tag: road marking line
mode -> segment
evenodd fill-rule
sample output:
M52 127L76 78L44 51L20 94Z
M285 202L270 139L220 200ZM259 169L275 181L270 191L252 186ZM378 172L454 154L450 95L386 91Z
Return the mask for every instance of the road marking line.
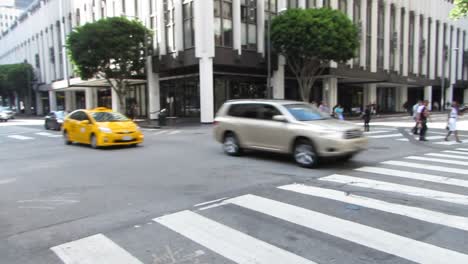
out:
M403 135L399 133L397 134L382 135L372 136L368 136L369 138L373 138L377 139L382 138L400 137Z
M363 133L369 135L374 134L379 134L392 132L394 131L388 130L377 130L375 131L365 132Z
M410 140L407 138L401 138L399 139L394 139L400 141L408 142Z
M411 156L407 157L404 157L407 159L425 161L429 161L443 163L457 165L468 166L468 162L452 160L442 159L434 158L430 158L415 156ZM467 172L468 174L468 171Z
M50 248L65 264L111 263L114 264L144 264L137 259L125 250L103 235L102 234L99 234L57 246Z
M417 163L400 161L383 161L385 162L380 162L383 164L406 167L430 170L442 172L446 172L458 174L467 175L467 171L466 169L462 169L452 168L440 166L430 165Z
M4 184L8 184L16 181L16 178L10 178L6 179L0 180L0 185Z
M362 167L363 168L354 169L358 171L384 175L402 178L405 178L417 180L432 182L457 186L466 187L468 188L468 181L458 179L454 179L449 177L443 177L434 175L405 171L389 169L377 167Z
M324 214L292 205L253 195L245 195L230 200L231 203L245 208L271 216L298 225L346 240L418 263L433 264L445 263L448 259L451 263L464 264L468 263L468 255L442 248L419 241L404 237L382 230L357 223ZM293 262L281 262L284 263L295 263Z
M6 137L20 140L31 140L35 138L25 136L17 135L11 135Z
M219 223L204 217L196 213L189 211L182 211L177 213L160 217L153 220L203 246L236 263L249 264L247 263L264 264L282 264L286 263L303 264L315 264L315 262L306 259L280 248L274 246Z
M466 151L468 152L468 149L464 148L458 148L455 150Z
M280 189L317 197L333 200L345 203L349 203L373 209L387 212L408 217L427 222L464 230L468 232L468 218L459 216L451 215L431 210L388 202L335 190L309 186L300 184L293 184L277 187Z
M173 135L181 133L181 131L179 130L174 130L176 131L173 131L167 134L172 135Z
M194 207L197 207L205 205L214 203L224 200L228 199L230 197L225 197L223 198L217 199L201 203L195 204Z
M62 135L53 134L46 132L41 132L37 133L34 134L47 137L53 138L58 137L62 137Z
M152 134L154 135L159 135L164 134L168 131L160 131L158 132Z
M355 177L344 175L334 174L320 179L318 180L322 181L333 182L344 184L351 186L360 187L384 191L394 192L411 196L422 197L424 198L453 203L464 205L468 205L468 196L457 194L416 187L398 184Z
M450 141L436 142L433 144L447 145L449 146L454 145L468 143L468 141L467 140L463 140L461 143L454 141Z
M468 155L468 152L458 151L447 150L442 152L449 153L450 153L462 155Z
M468 160L468 157L467 156L453 155L437 153L429 153L424 155L438 157L450 158L455 159Z
M428 140L432 140L443 139L446 137L444 136L430 136L425 138Z

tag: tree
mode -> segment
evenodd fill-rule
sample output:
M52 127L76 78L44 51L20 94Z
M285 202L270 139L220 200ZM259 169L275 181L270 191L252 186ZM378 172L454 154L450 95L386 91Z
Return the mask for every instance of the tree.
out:
M14 97L18 97L23 100L25 108L25 113L30 115L32 103L32 89L31 85L32 83L32 79L34 75L33 68L30 64L24 63L17 64L0 65L0 94L2 98L6 97L10 98L10 100Z
M125 111L126 99L128 91L128 80L140 74L144 68L145 64L145 54L146 37L151 36L151 32L138 21L134 20L130 20L124 17L112 17L103 19L93 23L89 23L75 29L69 36L67 40L67 46L72 61L77 68L78 73L82 79L89 79L95 77L99 77L105 79L111 88L118 94L120 111Z
M358 34L358 29L347 16L340 11L327 8L322 8L318 9L290 9L273 19L271 29L271 37L273 49L277 52L285 57L288 65L298 81L300 95L303 101L308 101L311 89L318 76L322 74L331 61L344 62L354 57L355 52L359 45Z
M450 13L450 17L453 19L458 19L463 18L468 16L468 0L455 0L454 5L454 7Z

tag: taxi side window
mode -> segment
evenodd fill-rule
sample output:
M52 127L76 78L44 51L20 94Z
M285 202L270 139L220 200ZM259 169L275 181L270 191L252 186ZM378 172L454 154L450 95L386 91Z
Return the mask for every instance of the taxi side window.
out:
M79 111L81 112L76 112L72 114L71 113L70 119L71 119L79 121L83 120L81 118L81 113L83 112Z

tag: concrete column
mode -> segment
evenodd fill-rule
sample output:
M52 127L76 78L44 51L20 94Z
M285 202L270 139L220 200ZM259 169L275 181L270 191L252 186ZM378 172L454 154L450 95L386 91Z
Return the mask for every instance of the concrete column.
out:
M200 73L200 100L201 122L204 123L212 123L214 118L214 90L213 85L214 81L213 76L213 58L201 58L199 63Z
M55 80L57 80L63 78L63 76L59 73L61 72L60 65L60 54L59 52L61 47L59 45L59 38L61 38L61 35L59 30L56 25L55 23L53 26L54 39L54 43L55 63ZM64 46L66 44L62 42Z
M273 98L276 99L285 99L285 86L284 88L285 80L285 60L284 56L279 55L278 62L278 70L274 71L272 78L273 92Z
M424 100L427 100L429 103L429 108L431 111L432 107L432 86L425 86L424 89Z
M378 46L378 18L379 6L378 1L373 1L372 4L371 21L372 19L371 28L371 59L370 68L372 72L376 72L377 70L377 66L378 50L377 52Z
M350 20L353 21L353 14L354 0L348 0L347 3L347 14ZM353 68L354 65L353 60L354 59L350 59L347 64L348 64L349 67Z
M93 108L97 107L97 89L93 88L85 88L85 105L86 109L93 109ZM114 99L114 93L112 93L112 106L114 110L114 102L115 100L117 104L117 106L115 109L118 109L119 104L118 97Z
M442 77L443 69L445 69L445 65L443 65L443 57L445 42L443 38L443 23L440 23L439 28L439 38L437 41L439 42L438 49L438 67L436 75L436 77ZM446 73L445 76L446 77L447 77Z
M437 40L436 38L437 24L435 19L432 20L431 29L431 39L429 40L431 44L430 52L430 56L428 56L428 62L430 66L430 72L428 75L430 79L435 79L436 77L436 51Z
M148 74L148 97L150 118L153 119L157 119L159 115L158 113L155 113L160 110L161 106L160 105L160 84L159 75L158 73L154 73L152 68L152 64L150 60L149 59L147 64Z
M56 92L52 90L49 90L49 107L50 111L56 111L57 109L57 103Z
M159 41L159 51L160 55L166 55L167 53L166 40L165 25L164 14L164 10L163 1L156 1L157 23L159 26L157 32L157 38ZM195 12L199 11L198 5L200 5L199 1L195 1L194 3L196 7L195 8ZM197 41L197 34L198 30L196 30L195 33L196 49L200 45ZM196 13L194 18L196 21L199 20L199 16L202 16L202 12L197 14ZM202 27L204 25L197 25L197 29Z
M268 19L265 17L265 11L264 13L265 8L264 1L257 1L257 51L263 55L265 55L265 39L266 33L265 35L266 22L264 22ZM279 2L278 4L278 9L279 7Z
M400 49L401 41L402 41L400 36L401 28L401 22L402 24L401 17L401 9L396 3L395 5L395 31L397 35L396 48L394 52L395 56L395 66L394 70L401 74L402 70L401 68L400 70L400 58L402 50Z
M298 3L298 7L300 8L304 8L302 9L306 8L306 0L299 0Z
M465 88L464 91L464 96L463 101L464 99L464 104L468 104L468 88Z
M413 63L414 61L412 72L417 75L420 74L419 71L419 66L420 62L419 57L420 52L419 46L420 48L420 41L422 41L420 38L420 15L415 13L414 18L414 22L415 20L414 27L414 35L413 56Z
M233 49L238 51L239 56L242 52L242 50L241 43L242 45L241 26L241 5L240 0L233 0ZM258 2L263 3L263 0Z
M39 117L40 116L44 114L43 109L43 102L41 96L41 92L37 91L36 94L36 113Z
M323 79L323 92L324 102L325 100L330 108L330 109L335 106L338 102L338 79L334 77L329 77L331 78L327 78Z
M409 45L408 47L409 39L409 19L410 13L408 9L406 9L405 14L404 21L402 21L404 24L404 36L402 40L403 42L403 64L402 75L404 76L408 76L409 62L408 58L409 56Z
M361 20L360 18L361 24L361 41L360 49L361 47L360 54L360 66L366 69L366 55L367 43L366 39L367 31L367 15L366 17L367 11L367 1L363 0L365 1L361 1Z
M364 107L367 105L372 104L377 102L377 89L376 84L368 84L364 86L364 97L363 99Z
M391 16L390 18L391 8L391 2L387 1L384 8L385 8L384 12L384 69L386 70L390 70L390 41L391 37L390 30Z
M65 91L65 111L70 112L74 110L75 108L75 103L73 99L74 99L73 93L75 93L72 91Z
M122 112L126 110L124 109L120 109L120 106L119 99L118 95L112 87L111 90L112 106L112 110L114 111L124 113ZM88 90L91 88L87 88L86 101L86 108L93 108L92 105L92 99L91 91Z
M103 8L102 3L102 1L95 1L95 5L97 5L93 8L95 8L94 13L95 11L95 16L96 20L101 20L99 19L103 18L101 12L102 6ZM109 2L109 4L113 4L111 3Z
M338 10L338 0L330 0L330 4L331 8L336 10L337 8Z

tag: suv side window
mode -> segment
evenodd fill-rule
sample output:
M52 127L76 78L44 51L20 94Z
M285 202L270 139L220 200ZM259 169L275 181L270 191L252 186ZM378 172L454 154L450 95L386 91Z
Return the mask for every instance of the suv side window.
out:
M229 108L228 115L235 117L247 118L258 119L258 110L260 105L256 104L234 104Z
M261 107L259 109L259 118L265 120L273 120L273 117L276 115L281 115L281 112L275 107L271 105L268 105L264 104L266 105L261 105Z

